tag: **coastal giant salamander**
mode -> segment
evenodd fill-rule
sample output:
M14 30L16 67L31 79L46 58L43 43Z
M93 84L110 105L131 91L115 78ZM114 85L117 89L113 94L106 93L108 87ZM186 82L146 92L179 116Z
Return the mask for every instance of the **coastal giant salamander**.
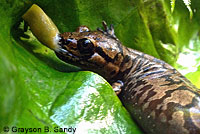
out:
M100 29L96 31L90 31L88 27L84 26L80 26L75 32L67 32L59 35L60 39L58 43L59 49L55 50L56 55L62 60L66 62L97 73L105 78L112 86L118 95L121 101L132 117L143 129L147 134L200 134L200 96L197 88L192 85L187 79L171 66L163 61L144 53L123 46L119 40L115 35L113 26L108 27L105 22L103 22L104 30Z

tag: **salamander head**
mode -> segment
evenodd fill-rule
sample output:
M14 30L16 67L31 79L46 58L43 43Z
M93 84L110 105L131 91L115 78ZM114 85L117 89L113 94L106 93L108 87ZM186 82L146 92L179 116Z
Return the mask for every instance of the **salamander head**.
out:
M122 48L121 44L115 36L113 36L107 32L101 31L103 30L95 31L90 31L88 27L84 26L81 26L77 28L76 32L68 32L61 34L60 35L61 38L58 44L60 48L61 49L55 50L55 51L58 57L62 60L68 63L73 64L82 68L93 71L101 75L106 79L114 77L118 72L119 70L120 59L121 60L123 59Z

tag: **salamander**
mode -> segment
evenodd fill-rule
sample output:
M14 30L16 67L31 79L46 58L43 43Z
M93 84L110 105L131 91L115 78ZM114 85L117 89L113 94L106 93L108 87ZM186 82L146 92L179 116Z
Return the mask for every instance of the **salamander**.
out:
M200 134L200 95L197 88L188 80L175 69L171 66L163 61L142 52L123 46L119 40L115 35L113 25L109 26L103 21L104 30L99 28L95 31L91 31L87 26L79 26L75 32L66 32L59 35L59 41L57 44L60 48L55 50L57 57L65 62L78 66L86 70L92 71L104 77L112 86L124 106L131 115L132 117L146 133L151 134Z

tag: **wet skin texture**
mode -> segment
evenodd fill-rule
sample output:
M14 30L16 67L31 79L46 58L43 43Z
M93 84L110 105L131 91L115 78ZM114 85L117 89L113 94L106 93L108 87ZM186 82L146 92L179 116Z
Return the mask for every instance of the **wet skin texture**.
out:
M82 26L77 29L76 32L67 32L59 35L61 38L59 43L60 49L55 54L62 60L66 62L97 73L104 77L112 86L119 96L121 101L132 117L146 133L151 134L200 134L200 96L197 88L192 85L187 79L171 66L165 62L143 53L123 46L114 34L114 30L112 24L109 29L104 21L103 24L104 30L99 29L96 31L91 31L86 26Z

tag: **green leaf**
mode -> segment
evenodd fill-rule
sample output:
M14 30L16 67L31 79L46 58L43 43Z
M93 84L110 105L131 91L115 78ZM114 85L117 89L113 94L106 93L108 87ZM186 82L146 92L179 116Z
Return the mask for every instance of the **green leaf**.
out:
M189 19L189 15L187 10L184 5L181 1L177 1L175 9L173 15L172 14L171 24L174 28L176 30L178 43L178 51L179 49L178 59L175 65L176 68L184 75L194 84L200 89L200 85L198 81L200 78L198 67L200 64L200 58L199 60L200 54L200 40L199 36L200 22L199 23L200 17L200 12L196 10L200 8L200 1L196 0L193 0L191 4L191 8L195 11L192 19ZM194 75L191 74L196 74Z
M191 0L183 0L184 3L188 10L190 14L190 18L191 20L193 16L193 12L191 8ZM173 13L175 6L175 4L176 0L171 0L171 10Z
M37 128L36 130L41 128L42 133L49 129L53 133L61 130L56 128L71 128L66 130L72 131L72 127L78 133L128 133L141 134L141 132L121 103L109 84L100 76L91 72L83 72L78 68L62 62L56 57L53 51L44 46L39 43L29 30L26 32L23 31L23 25L21 17L24 12L29 8L32 3L31 1L15 1L15 3L5 1L1 3L0 14L3 19L0 23L1 28L0 31L0 83L0 111L0 131L1 133L4 126L8 126L11 133L16 131L17 128ZM61 15L66 16L63 12L66 8L67 2L63 7L63 3L56 5L57 11ZM48 4L46 10L54 8L54 3L47 3L43 1L40 6ZM55 21L56 23L63 24L63 22L59 20L59 16L52 14L58 17L58 21ZM20 129L21 133L26 130ZM6 7L9 10L5 10Z
M173 12L175 7L175 4L176 0L172 0L170 1L171 5L171 12Z
M144 52L166 61L172 65L176 66L180 71L184 68L186 76L192 80L199 88L199 79L200 77L198 68L200 61L198 56L199 52L199 26L200 20L199 9L200 2L197 0L192 1L191 8L196 9L193 16L192 20L188 19L189 14L183 2L176 3L173 14L171 11L170 0L166 1L160 0L148 0L144 1L140 0L135 0L131 1L125 0L112 0L108 1L88 0L66 0L68 1L54 0L50 1L44 0L37 1L25 0L20 0L10 1L2 0L0 3L0 14L1 18L0 25L0 107L0 132L4 126L14 126L26 128L41 127L43 132L45 126L47 126L53 131L54 127L76 127L78 131L92 133L132 133L137 134L142 133L136 126L112 90L110 85L101 77L96 74L89 72L83 72L78 68L60 61L51 50L39 43L29 30L25 33L22 27L22 21L21 17L33 3L37 4L43 9L59 28L60 32L72 32L80 25L87 25L93 30L101 26L101 21L104 20L109 24L114 23L116 34L123 44L127 46ZM180 61L181 55L185 53L188 57L192 53L194 60L194 71L184 65L177 65L176 60Z
M200 84L199 86L200 80L200 76L199 78L200 74L200 66L199 66L197 71L188 73L187 72L186 77L192 81L195 85L197 85L198 88L200 88Z

